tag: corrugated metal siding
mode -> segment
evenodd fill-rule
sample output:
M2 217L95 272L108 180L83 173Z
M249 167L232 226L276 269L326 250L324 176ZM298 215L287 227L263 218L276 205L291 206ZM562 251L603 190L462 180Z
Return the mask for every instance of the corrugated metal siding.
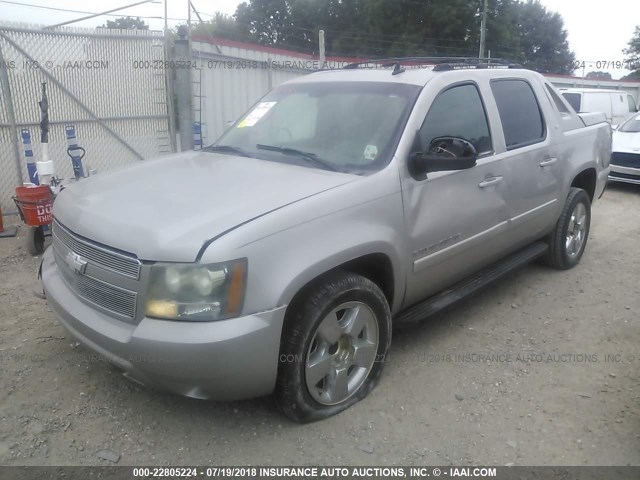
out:
M199 119L198 111L201 104L201 119L204 145L213 143L228 127L229 123L235 121L258 100L273 88L290 79L313 72L313 68L288 68L286 62L295 62L305 58L312 61L314 57L297 55L293 52L289 55L231 46L194 41L192 45L193 59L200 65L200 71L194 71L194 84L201 84L202 98L198 96L200 88L194 88L194 101L195 121ZM267 65L272 66L275 61L277 68L267 68Z

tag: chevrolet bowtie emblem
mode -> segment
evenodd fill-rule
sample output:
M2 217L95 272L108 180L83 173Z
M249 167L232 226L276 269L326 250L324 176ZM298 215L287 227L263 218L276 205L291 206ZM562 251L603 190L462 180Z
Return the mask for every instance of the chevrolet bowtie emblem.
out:
M77 254L73 252L68 252L65 258L67 265L76 273L81 274L85 274L86 267L88 262L84 258Z

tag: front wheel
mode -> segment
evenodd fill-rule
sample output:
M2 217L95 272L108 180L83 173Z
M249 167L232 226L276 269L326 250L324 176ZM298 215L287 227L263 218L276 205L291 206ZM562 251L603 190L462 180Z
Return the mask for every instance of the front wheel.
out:
M549 239L549 250L545 259L547 264L557 269L564 270L572 268L579 263L586 246L590 229L591 213L591 203L588 195L584 190L573 187L570 191L557 224Z
M391 340L391 315L387 300L378 286L364 277L348 272L336 272L308 287L300 300L290 307L292 311L288 314L283 335L276 393L277 402L287 416L298 422L310 422L331 416L351 406L366 396L375 386L383 370L384 362Z
M36 227L29 227L26 235L27 249L30 254L34 256L40 255L44 252L45 238L44 228L41 226Z

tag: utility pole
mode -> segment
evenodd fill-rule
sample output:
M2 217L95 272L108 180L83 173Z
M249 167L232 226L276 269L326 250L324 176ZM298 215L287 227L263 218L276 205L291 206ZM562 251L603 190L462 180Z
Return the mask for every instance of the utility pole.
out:
M486 29L487 25L486 21L487 17L488 4L488 0L484 0L483 10L482 12L480 38L479 58L484 58L485 53Z
M191 85L192 81L191 73L190 69L176 69L176 81L175 86L177 97L177 114L179 130L180 146L180 151L192 150L194 142L193 129L193 118ZM178 39L175 40L174 47L174 58L176 64L185 63L191 60L190 52L188 27L181 25L178 29Z
M190 0L188 0L187 3L188 12L187 15L187 25L188 39L190 42L191 36L191 13L192 5Z
M325 34L324 30L319 30L319 53L320 69L324 69L325 63Z
M174 91L173 78L173 71L168 68L164 70L165 78L165 91L167 100L168 126L169 143L171 151L174 154L177 150L176 140L175 119ZM164 0L164 35L163 39L164 45L164 60L169 61L172 59L172 55L168 23L168 0Z

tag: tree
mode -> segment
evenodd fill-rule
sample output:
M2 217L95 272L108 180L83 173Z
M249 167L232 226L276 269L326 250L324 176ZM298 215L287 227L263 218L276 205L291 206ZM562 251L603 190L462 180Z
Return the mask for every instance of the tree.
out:
M486 56L490 53L493 58L499 57L516 61L523 61L524 57L520 50L520 32L518 28L520 2L513 0L489 0L488 5L486 46ZM478 14L480 14L481 5L479 5ZM479 28L478 30L478 44L479 42Z
M231 40L244 41L250 41L251 37L247 28L244 27L233 18L217 12L211 20L195 24L192 28L192 34L197 35L226 38Z
M588 73L587 72L586 78L589 79L607 80L611 80L612 78L611 74L607 72L599 71L592 71Z
M143 20L138 17L135 18L131 17L120 17L113 20L107 20L105 24L102 25L103 28L113 29L128 30L148 30L149 26Z
M640 63L640 26L637 26L635 29L634 35L628 43L628 48L624 49L623 52L627 57L626 60L630 63L636 64Z
M218 17L194 27L194 33L203 33L318 54L318 31L323 28L326 33L326 51L328 55L364 58L379 58L399 56L478 56L482 0L248 0L238 6L233 18ZM488 5L486 50L494 57L503 57L522 63L527 67L546 73L570 74L575 57L569 46L563 20L559 14L550 12L537 0L489 0Z
M412 0L294 0L251 0L238 6L235 16L236 21L247 26L253 39L261 44L317 51L318 31L322 28L327 32L326 41L327 52L334 55L367 57L372 58L405 55L468 55L472 50L467 42L473 29L478 30L474 16L476 9L475 0L432 0L428 3Z
M415 55L438 56L467 56L477 54L474 38L479 32L476 1L470 0L432 0L428 2L417 2L413 0L396 0L392 2L385 0L372 0L363 3L367 21L365 27L376 39L372 43L382 50L382 56L411 56Z
M525 3L519 3L517 21L517 30L519 34L519 49L524 61L524 67L546 74L572 74L574 69L575 55L569 48L567 32L564 28L564 22L560 14L550 12L537 0L529 0Z
M291 44L292 30L293 25L291 11L291 2L287 0L252 0L248 3L245 2L238 5L235 16L236 21L246 27L254 40L263 45L282 46Z
M634 71L623 79L632 80L640 80L640 26L636 26L634 34L628 44L628 48L624 49L623 52L626 56L625 60L629 64L625 66Z

